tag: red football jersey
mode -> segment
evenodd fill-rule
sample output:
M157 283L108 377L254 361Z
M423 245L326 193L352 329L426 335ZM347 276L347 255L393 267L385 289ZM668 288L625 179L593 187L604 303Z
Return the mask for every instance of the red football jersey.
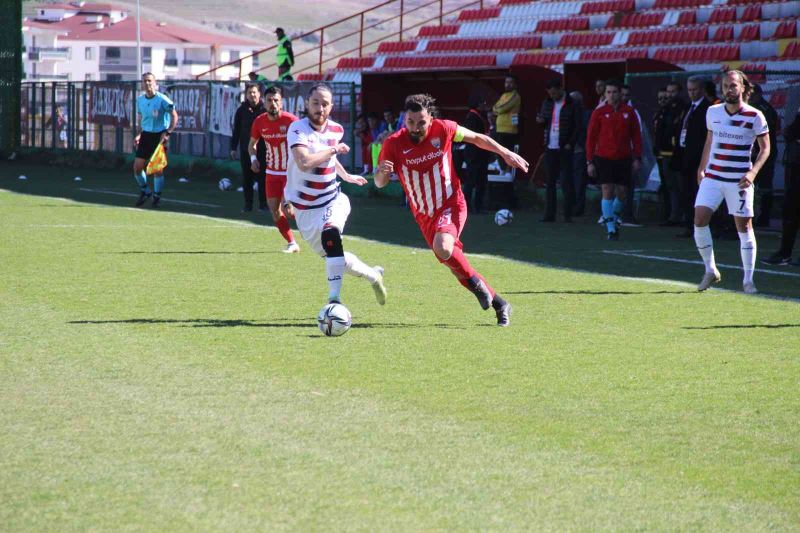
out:
M388 137L383 143L380 159L393 162L395 171L398 175L414 216L435 217L441 209L455 205L461 192L460 180L453 166L451 148L459 124L448 120L434 119L424 140L417 145L412 142L405 127Z
M268 114L264 113L258 116L254 121L252 125L250 134L251 138L262 138L267 146L266 172L270 174L282 175L286 174L289 152L286 140L288 131L290 124L298 120L296 116L282 110L279 116L276 120L271 120Z

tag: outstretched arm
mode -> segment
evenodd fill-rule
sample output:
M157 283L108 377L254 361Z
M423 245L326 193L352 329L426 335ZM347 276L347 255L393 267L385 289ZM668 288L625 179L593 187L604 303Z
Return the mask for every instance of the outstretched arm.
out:
M291 148L293 158L300 170L304 172L309 172L323 164L328 162L334 155L341 154L343 155L349 152L349 147L343 143L339 143L338 145L327 150L311 153L306 146L301 145L295 146Z
M361 186L365 185L367 182L367 180L361 176L353 175L349 174L343 166L338 160L335 163L336 170L337 174L343 181Z
M524 172L528 172L529 164L524 158L502 146L493 139L488 136L475 132L459 126L454 139L457 142L464 142L475 145L479 148L492 152L501 156L508 165L514 168L518 168Z

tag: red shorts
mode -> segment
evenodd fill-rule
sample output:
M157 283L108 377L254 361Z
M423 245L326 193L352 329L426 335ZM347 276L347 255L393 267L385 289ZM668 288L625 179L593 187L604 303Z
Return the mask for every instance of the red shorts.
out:
M266 174L266 198L282 198L284 194L284 189L286 185L287 181L286 175L275 175L268 172Z
M454 203L448 206L440 209L431 217L419 215L416 220L425 239L429 246L432 247L434 238L436 233L446 233L452 235L456 240L455 245L463 249L460 237L466 222L468 212L466 202L463 196L459 195Z

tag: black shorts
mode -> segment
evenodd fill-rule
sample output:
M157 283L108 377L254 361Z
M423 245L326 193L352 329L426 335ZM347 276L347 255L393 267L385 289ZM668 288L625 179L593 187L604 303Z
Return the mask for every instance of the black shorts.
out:
M152 132L142 131L140 137L138 146L136 150L136 158L140 158L149 161L157 148L161 138L161 136L164 132L160 132L156 133Z
M599 157L594 157L594 163L597 174L597 184L610 184L628 186L632 175L632 159L629 158L617 160L606 159Z

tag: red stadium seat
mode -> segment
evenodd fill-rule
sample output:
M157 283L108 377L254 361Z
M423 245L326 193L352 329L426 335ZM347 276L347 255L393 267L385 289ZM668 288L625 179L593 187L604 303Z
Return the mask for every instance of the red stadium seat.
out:
M544 66L559 65L563 63L566 56L566 52L543 52L545 53L527 54L517 54L512 62L512 66L521 65L533 65Z
M417 46L417 41L400 41L396 42L381 42L377 50L378 53L388 53L407 52L415 50Z
M712 37L712 41L719 42L728 42L733 40L734 34L734 27L731 25L724 26L719 26Z
M713 10L707 23L714 24L721 24L733 22L736 20L736 7L721 7Z
M474 9L466 9L460 12L458 19L458 21L469 21L489 19L498 17L502 8L498 7L492 7L494 8Z
M652 8L661 9L676 9L690 7L695 7L707 5L712 1L710 0L656 0L656 1Z
M739 20L743 22L754 21L760 20L761 16L761 6L757 4L755 5L750 5L745 8Z
M679 16L678 21L678 26L682 26L694 24L696 23L696 11L692 10L690 11L682 11Z
M760 24L751 24L743 27L741 31L739 36L738 41L754 41L759 40L760 28Z
M362 58L355 57L351 58L345 57L339 60L336 68L344 70L347 69L354 69L358 70L372 67L376 59L372 57L360 57Z
M447 24L439 26L423 26L420 30L418 34L419 37L430 37L451 35L457 33L459 28L459 24Z
M774 39L781 39L792 38L796 36L797 20L789 20L780 23L776 29L775 34L771 37Z
M800 43L797 41L792 41L785 48L781 57L787 59L800 59Z

